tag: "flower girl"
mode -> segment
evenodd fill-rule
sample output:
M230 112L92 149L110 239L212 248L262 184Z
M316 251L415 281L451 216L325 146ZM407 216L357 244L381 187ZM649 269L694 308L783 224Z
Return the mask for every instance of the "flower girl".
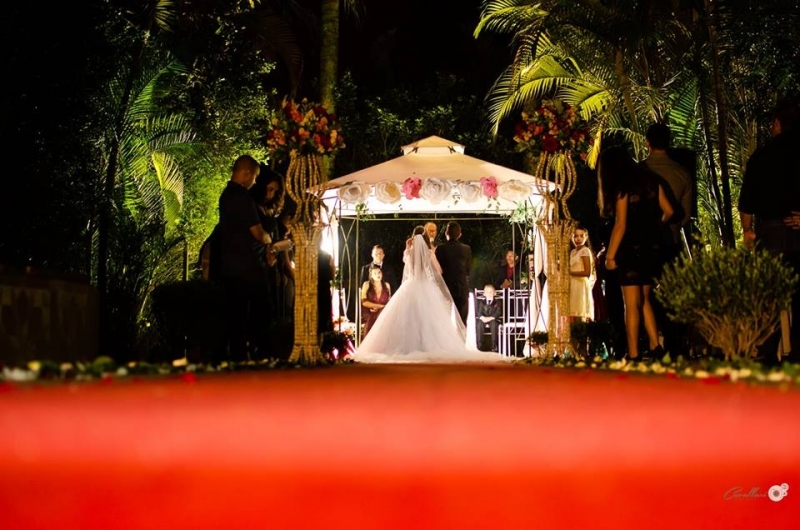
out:
M570 253L570 298L569 315L575 319L586 321L594 320L594 303L592 293L592 289L596 280L596 273L593 253L590 248L588 234L585 228L579 226L575 228L572 237L572 243L573 247Z

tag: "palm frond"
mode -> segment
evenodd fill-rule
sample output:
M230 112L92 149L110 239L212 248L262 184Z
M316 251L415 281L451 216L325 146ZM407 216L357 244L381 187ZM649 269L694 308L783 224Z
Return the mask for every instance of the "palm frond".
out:
M179 164L174 158L167 154L162 152L154 152L151 158L159 186L159 194L163 201L163 206L164 216L167 223L167 230L174 229L179 222L183 199L183 188L184 178Z
M123 17L131 24L135 27L143 31L148 32L158 29L169 31L172 23L176 16L178 11L178 4L173 0L146 0L122 1L118 0L114 3L121 4L122 12Z
M479 22L474 32L476 39L483 31L494 31L500 33L507 33L518 34L524 30L529 30L535 27L547 15L547 11L540 9L541 3L528 0L488 0L483 3Z

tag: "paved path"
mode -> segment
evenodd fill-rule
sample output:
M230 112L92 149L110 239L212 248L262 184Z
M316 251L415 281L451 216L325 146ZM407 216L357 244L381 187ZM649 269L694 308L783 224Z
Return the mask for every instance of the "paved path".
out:
M189 376L87 383L6 387L0 395L0 529L109 529L458 528L788 528L800 512L800 390L590 371L547 369L518 365L355 365L318 369ZM778 503L765 498L769 487L788 482L788 495Z

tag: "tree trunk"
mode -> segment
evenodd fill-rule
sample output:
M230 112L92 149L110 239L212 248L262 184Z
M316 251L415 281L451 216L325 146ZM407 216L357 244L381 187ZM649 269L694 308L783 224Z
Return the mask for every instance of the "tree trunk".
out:
M615 50L615 68L620 87L625 105L631 121L631 130L633 131L634 151L638 158L643 154L643 147L639 139L640 135L638 120L630 89L630 80L625 70L623 53L621 49Z
M125 120L133 89L134 82L141 70L143 56L147 41L145 32L132 56L131 64L113 124L113 130L111 135L105 179L103 198L99 213L98 232L98 255L97 282L99 301L100 352L107 351L109 328L107 298L109 246L114 195L119 158L120 142L125 133Z
M320 55L320 103L331 113L335 113L336 106L335 93L338 77L339 26L340 22L340 0L322 0L321 13L321 29L322 33ZM322 162L326 174L333 174L334 156L327 156Z
M702 118L703 130L705 140L708 166L707 176L709 189L712 194L712 198L719 214L718 217L721 218L724 207L721 198L713 146L714 144L711 129L711 119L708 114L708 109L709 103L702 82L698 90L699 98L699 105ZM698 76L698 80L702 80L704 77L701 63L698 51L696 62ZM722 236L722 228L720 225L719 230L720 239Z
M728 159L727 130L728 119L727 102L721 81L719 48L717 38L717 25L718 15L715 7L711 0L704 0L707 13L707 26L709 34L710 51L712 62L713 85L717 110L718 132L718 147L722 185L723 213L722 239L724 244L730 247L735 247L735 240L733 228L732 207L730 184L730 176Z
M320 78L320 102L331 113L335 113L335 91L338 80L338 61L339 39L340 9L340 0L322 0L321 13L321 23Z

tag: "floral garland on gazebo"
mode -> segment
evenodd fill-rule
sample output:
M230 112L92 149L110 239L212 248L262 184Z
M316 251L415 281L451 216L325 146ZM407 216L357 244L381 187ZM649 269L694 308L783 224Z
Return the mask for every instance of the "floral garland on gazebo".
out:
M356 181L347 184L339 188L337 192L339 200L348 204L364 204L373 191L377 201L384 204L398 204L403 198L407 200L424 199L434 205L439 204L451 199L456 202L475 203L482 199L493 200L500 198L514 202L525 201L534 191L533 185L514 179L499 183L494 176L483 177L478 181L451 181L435 177L425 178L415 176L405 179L402 183L386 180L373 184Z

